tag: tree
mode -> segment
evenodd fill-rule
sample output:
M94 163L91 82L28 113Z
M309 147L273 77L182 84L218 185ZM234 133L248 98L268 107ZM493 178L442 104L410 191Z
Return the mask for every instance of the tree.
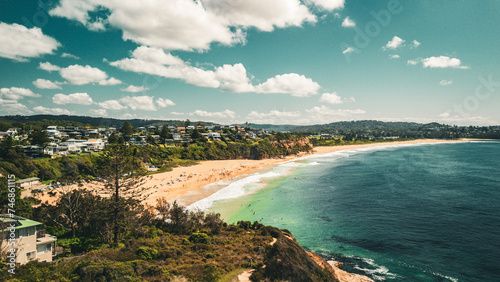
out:
M188 118L185 122L185 127L192 125L191 124L191 122Z
M30 136L31 138L31 144L34 145L38 145L43 148L45 148L47 144L52 140L50 138L49 140L47 133L44 131L40 129L34 129Z
M192 132L191 137L194 142L205 142L206 140L204 136L200 134L198 130L196 129L195 128Z
M128 140L133 133L134 133L134 129L132 125L130 125L128 121L125 121L122 127L121 131L123 135L125 140L128 141Z
M171 135L170 131L166 125L165 124L162 128L162 129L159 134L162 142L164 145L166 141L166 139L171 139L172 137L172 133Z
M136 197L143 182L141 170L142 166L140 160L134 155L134 151L128 146L122 145L113 145L107 148L96 160L97 168L96 174L101 177L105 188L110 194L112 202L111 213L112 213L113 239L113 244L117 247L120 233L124 228L123 224L126 217L126 211L130 209L131 202L126 200Z

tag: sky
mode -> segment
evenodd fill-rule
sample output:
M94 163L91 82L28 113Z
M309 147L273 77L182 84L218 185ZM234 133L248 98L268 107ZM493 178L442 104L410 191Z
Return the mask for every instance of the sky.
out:
M99 117L205 121L223 123L321 124L339 121L372 119L386 121L437 122L456 125L500 125L500 1L436 0L405 1L323 0L22 0L0 1L0 115L66 114Z

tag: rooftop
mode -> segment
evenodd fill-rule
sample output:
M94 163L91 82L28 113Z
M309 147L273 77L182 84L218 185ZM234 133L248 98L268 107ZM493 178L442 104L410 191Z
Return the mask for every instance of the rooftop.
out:
M8 214L2 214L1 216L0 214L0 219L3 223L7 223L14 222L15 226L15 229L18 229L41 225L41 223L36 221L17 216L12 216L12 217Z

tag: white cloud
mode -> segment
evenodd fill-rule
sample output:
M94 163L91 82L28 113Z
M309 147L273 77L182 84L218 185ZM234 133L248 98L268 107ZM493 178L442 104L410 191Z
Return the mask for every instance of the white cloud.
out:
M256 111L252 111L247 115L246 119L254 123L265 123L280 124L293 123L293 120L301 116L301 113L297 111L284 111L272 110L267 113L261 113Z
M332 92L334 93L323 93L319 101L331 104L341 104L343 103L343 99L339 96L338 96L336 92Z
M156 100L156 104L157 103L159 107L165 107L177 105L174 102L169 99L159 98Z
M119 101L115 100L108 100L106 101L97 103L101 108L111 110L121 110L127 108L121 104L120 103Z
M447 112L443 112L445 113L441 113L439 116L442 118L446 118L450 116L451 115Z
M204 0L203 3L209 12L212 12L225 22L229 26L255 27L264 31L272 31L275 26L281 28L289 26L300 26L305 22L316 22L316 17L310 13L307 7L298 0L275 0L271 1L267 0L240 1L228 0Z
M397 48L402 46L402 44L406 41L396 36L394 36L392 40L387 43L383 48L386 49L397 49Z
M407 63L409 65L415 65L419 63L420 59L415 59L417 60L408 60Z
M256 93L283 93L298 97L307 97L318 93L320 85L311 79L304 76L293 73L278 75L272 78L270 78L265 82L256 86Z
M43 34L41 28L35 27L28 29L27 27L17 24L7 24L0 21L0 57L2 57L18 61L27 62L27 58L36 57L45 54L52 54L61 44L53 38Z
M41 95L39 94L33 93L30 89L14 87L10 87L12 88L1 88L0 91L0 99L14 100L16 101L25 97L41 97Z
M349 53L355 51L355 49L351 47L349 47L345 49L342 53L344 54Z
M129 96L119 99L119 100L121 104L130 109L135 110L155 111L157 110L153 102L153 97L151 96Z
M348 17L347 17L343 20L342 25L344 27L355 27L356 25L356 23Z
M211 118L228 119L233 119L237 117L236 113L233 111L227 109L221 112L209 112L202 110L196 110L193 112L189 113L171 112L172 115L183 116L190 116L207 117Z
M462 66L460 59L447 57L448 56L444 56L434 57L435 56L427 58L422 59L422 63L424 68L452 68L467 69L470 67L466 66Z
M91 97L86 93L75 93L67 95L58 93L60 94L55 94L52 99L53 103L61 105L68 104L91 105L93 101Z
M141 46L136 49L132 54L132 58L126 58L109 64L121 69L135 72L161 76L166 78L181 79L187 83L202 87L219 88L224 91L239 93L247 92L268 93L286 93L295 96L304 97L312 94L316 94L320 86L315 82L305 76L292 73L288 74L278 75L257 86L252 85L249 77L244 66L239 63L232 65L224 65L213 70L208 70L192 66L184 62L178 58L157 48L152 48Z
M108 79L99 81L99 85L117 85L122 83L123 82L113 77L111 77Z
M34 113L30 110L24 105L14 100L4 100L0 97L0 113L3 115L17 115L21 113L24 114L31 114Z
M149 88L143 86L139 86L129 85L128 87L120 89L122 90L120 91L136 93L139 92L143 92L149 90Z
M89 111L91 112L91 113L98 116L107 116L107 112L106 109L93 109Z
M41 69L50 72L55 71L59 71L62 69L58 66L54 65L49 62L43 62L45 63L40 62L39 67Z
M350 120L355 119L362 115L366 113L364 110L360 109L350 110L352 109L332 109L323 105L318 107L318 106L305 110L309 115L307 118L305 123L312 124L323 123L327 123L344 120Z
M422 44L418 41L416 40L413 40L413 48L416 48L420 45Z
M149 96L143 95L145 96L129 96L123 97L117 100L109 100L102 102L97 103L101 108L111 110L120 110L127 109L136 110L153 111L157 111L157 108L155 104L153 96ZM175 105L175 103L168 99L158 98L155 103L160 107L164 107L171 106Z
M33 110L39 113L45 114L58 115L71 115L72 113L72 112L66 109L58 108L48 108L41 106L36 106L38 107L34 107Z
M156 104L158 104L158 107L163 108L165 108L169 106L175 106L175 103L171 101L173 100L167 99L160 98L156 99Z
M453 81L451 80L442 80L441 79L440 84L446 86L444 85L449 85L453 83Z
M331 11L337 9L341 9L344 7L345 1L346 0L308 0L305 2L311 2L315 4L317 6L321 7L326 10Z
M392 59L396 59L400 58L400 56L396 54L392 54L394 55L390 55L388 56Z
M217 67L215 73L215 79L219 81L221 90L226 91L239 93L246 92L251 92L255 91L255 87L250 84L250 80L247 75L246 70L242 64L240 63L233 65L228 65L226 64L221 67Z
M115 85L123 83L114 77L110 77L103 71L97 68L92 67L88 65L84 66L76 64L63 68L52 64L48 62L40 63L39 68L50 72L53 71L58 71L61 76L65 79L71 84L76 85L82 85L92 83L97 83L101 85Z
M68 58L77 59L81 59L77 56L69 53L62 53L61 56L63 58Z
M33 81L33 83L37 88L44 89L61 89L60 83L56 82L55 83L49 80L39 78L35 81Z
M103 71L99 70L98 68L94 68L88 65L84 66L78 65L72 65L67 67L60 70L60 75L64 78L70 83L76 85L82 85L90 83L94 83L102 81L107 79L107 74Z

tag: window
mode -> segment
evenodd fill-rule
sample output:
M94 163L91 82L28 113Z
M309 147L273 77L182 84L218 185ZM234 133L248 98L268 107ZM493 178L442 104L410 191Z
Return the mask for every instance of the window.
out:
M36 259L36 251L34 251L26 253L26 256L28 261Z
M46 244L38 246L37 247L37 252L40 253L51 252L51 244Z

